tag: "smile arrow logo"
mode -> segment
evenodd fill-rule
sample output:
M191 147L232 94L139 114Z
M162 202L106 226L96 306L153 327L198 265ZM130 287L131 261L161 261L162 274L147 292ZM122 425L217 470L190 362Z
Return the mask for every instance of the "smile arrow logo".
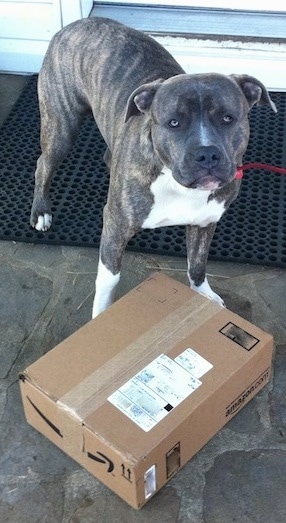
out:
M114 465L112 461L105 455L102 453L98 451L95 453L98 455L93 454L89 452L87 453L88 457L99 463L107 465L107 472L110 473L114 470Z

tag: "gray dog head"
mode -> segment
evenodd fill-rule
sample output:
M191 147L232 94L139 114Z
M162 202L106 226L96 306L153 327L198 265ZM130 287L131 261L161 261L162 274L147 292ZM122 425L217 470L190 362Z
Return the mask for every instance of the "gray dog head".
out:
M242 164L242 157L248 145L249 133L248 112L254 104L269 104L275 112L275 106L263 84L253 77L246 75L236 75L226 76L214 73L193 75L183 74L164 80L160 80L140 86L133 92L128 101L126 115L126 121L132 116L145 114L149 120L153 148L163 164L171 170L175 181L186 187L213 190L223 186L233 179L238 165Z

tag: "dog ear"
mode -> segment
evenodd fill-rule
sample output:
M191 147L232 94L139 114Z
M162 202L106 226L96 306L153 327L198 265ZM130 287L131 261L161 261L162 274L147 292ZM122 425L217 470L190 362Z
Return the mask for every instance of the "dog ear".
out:
M229 76L235 81L241 89L245 96L249 104L249 107L252 108L254 104L261 105L269 105L275 113L277 113L277 109L274 102L272 101L266 88L260 81L253 77L248 75L237 75L233 74Z
M130 117L134 116L139 114L148 112L151 106L154 97L156 92L160 86L164 79L158 79L156 81L144 84L138 87L130 96L128 100L125 115L124 122L127 122Z

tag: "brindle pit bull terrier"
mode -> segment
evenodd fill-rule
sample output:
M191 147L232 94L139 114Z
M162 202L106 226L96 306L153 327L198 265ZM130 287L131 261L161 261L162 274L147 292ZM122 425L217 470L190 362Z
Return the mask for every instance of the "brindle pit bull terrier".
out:
M218 220L238 194L240 182L236 177L237 167L241 165L249 137L248 113L253 105L269 104L275 112L275 107L262 83L249 75L186 74L170 54L150 37L109 19L89 18L70 24L53 37L46 55L39 75L38 88L41 117L41 143L42 153L37 162L34 198L31 214L31 225L40 231L46 231L51 227L52 217L49 199L49 187L54 172L69 150L78 133L84 115L90 110L107 145L105 159L110 169L110 185L105 210L93 312L93 318L112 303L115 287L119 280L122 255L129 240L140 229L185 224L189 281L192 288L223 306L223 301L209 286L206 275L206 264L210 245Z

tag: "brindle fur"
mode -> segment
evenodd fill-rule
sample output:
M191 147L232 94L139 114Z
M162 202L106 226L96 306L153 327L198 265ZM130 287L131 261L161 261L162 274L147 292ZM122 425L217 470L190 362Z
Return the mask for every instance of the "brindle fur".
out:
M149 187L165 166L171 170L175 179L183 185L193 188L203 186L205 175L212 176L221 184L209 197L225 202L226 209L236 197L241 183L233 178L237 167L241 163L249 138L248 112L254 104L273 104L264 86L256 79L245 75L228 77L217 74L187 75L170 54L150 37L108 19L91 18L72 23L53 37L39 75L38 88L41 117L41 143L42 153L37 163L34 198L31 214L31 225L35 227L40 217L51 214L49 195L50 182L57 167L66 155L76 138L84 115L91 111L107 146L105 160L110 169L110 186L105 210L100 252L102 262L111 273L116 274L120 271L121 258L127 242L140 228L155 201ZM190 277L198 287L204 279L207 256L216 223L210 223L207 227L187 226L187 243ZM218 166L213 166L207 171L194 159L200 145L200 130L202 123L208 130L208 140L214 143L220 159ZM181 132L171 132L166 121L176 118L182 121ZM230 125L222 125L221 118L230 112L235 122Z

